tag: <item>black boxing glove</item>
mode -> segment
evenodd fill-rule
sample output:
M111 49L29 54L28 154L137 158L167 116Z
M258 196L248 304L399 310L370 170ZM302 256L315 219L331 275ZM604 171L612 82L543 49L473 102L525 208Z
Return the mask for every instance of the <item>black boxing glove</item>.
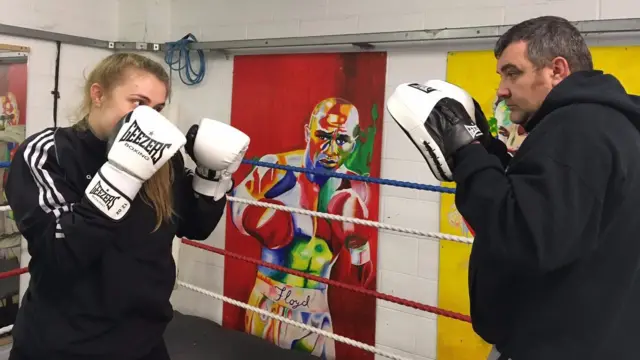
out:
M474 108L475 122L478 127L483 134L479 140L482 145L486 148L490 147L492 143L494 138L491 133L489 123L482 110L481 107L475 99L471 99L473 100Z

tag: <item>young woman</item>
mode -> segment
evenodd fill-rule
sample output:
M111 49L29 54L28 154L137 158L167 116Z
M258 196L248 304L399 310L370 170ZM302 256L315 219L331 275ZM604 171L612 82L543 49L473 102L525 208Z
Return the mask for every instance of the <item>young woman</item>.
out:
M6 193L18 227L29 244L31 279L13 329L14 343L10 359L164 360L169 358L163 339L163 333L173 313L169 299L174 285L176 269L170 248L175 236L203 240L209 236L221 218L226 204L225 194L231 187L230 175L240 163L243 153L233 159L232 170L223 170L226 176L199 177L186 170L179 149L186 142L185 150L193 157L194 131L185 137L178 130L176 146L165 146L152 138L164 128L177 131L159 112L164 106L169 94L169 76L160 64L140 55L119 53L106 58L90 73L85 86L81 120L71 127L46 129L29 137L20 146L11 165L6 186ZM142 154L158 148L164 158ZM123 157L126 148L138 151ZM114 173L130 182L122 184ZM200 184L200 191L193 191L196 183ZM120 207L115 213L105 210ZM210 183L209 192L202 181ZM105 201L101 206L96 199ZM223 187L223 192L213 191Z

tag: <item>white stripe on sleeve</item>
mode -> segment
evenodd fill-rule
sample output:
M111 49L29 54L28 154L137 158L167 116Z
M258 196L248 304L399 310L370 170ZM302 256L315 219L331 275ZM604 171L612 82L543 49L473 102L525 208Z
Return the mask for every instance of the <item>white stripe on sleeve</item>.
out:
M62 213L70 211L70 206L56 187L53 179L50 174L44 167L47 162L49 155L49 151L54 144L54 140L55 130L45 130L28 144L24 154L24 158L30 170L38 189L38 202L41 209L46 213L53 213L57 220ZM64 234L59 223L56 223L56 238L64 238Z

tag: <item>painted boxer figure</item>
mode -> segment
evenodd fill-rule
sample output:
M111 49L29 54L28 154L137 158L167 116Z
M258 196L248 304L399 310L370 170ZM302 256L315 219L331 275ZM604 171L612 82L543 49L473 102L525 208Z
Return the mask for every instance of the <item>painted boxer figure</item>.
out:
M351 257L350 283L365 286L374 279L375 273L371 262L368 238L373 228L270 209L233 202L231 206L233 221L240 232L256 239L262 247L262 260L314 275L329 278L333 267L341 252ZM337 178L256 166L235 189L235 196L255 199L262 202L358 218L368 218L367 200L369 195L367 184ZM340 98L328 98L317 104L305 128L306 149L266 155L260 161L339 173L352 173L344 164L356 147L359 130L359 113L354 105ZM332 322L327 297L327 285L263 267L259 267L254 287L248 300L249 304L296 321L332 332ZM332 340L248 311L244 322L247 332L268 340L284 348L301 350L323 358L335 358L335 344Z

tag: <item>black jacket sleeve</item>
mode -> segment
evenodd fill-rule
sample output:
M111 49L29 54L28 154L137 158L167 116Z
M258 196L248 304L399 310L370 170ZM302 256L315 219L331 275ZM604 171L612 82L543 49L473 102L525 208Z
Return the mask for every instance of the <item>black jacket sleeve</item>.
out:
M179 221L176 237L184 237L193 240L206 240L216 227L223 216L227 201L225 196L215 202L213 198L195 193L192 187L193 171L184 167L184 160L180 152L176 156L175 174L179 183L180 198Z
M592 127L580 121L595 115L589 106L571 106L557 110L548 116L545 122L561 122L550 131L536 134L536 139L531 138L526 141L541 141L523 150L513 159L506 174L497 157L488 154L481 145L473 144L461 149L457 155L454 176L457 186L455 203L458 209L476 233L474 245L482 248L484 252L508 263L513 262L522 270L540 274L569 264L592 250L596 246L599 222L602 212L604 195L612 166L610 141L605 138L602 129Z
M486 148L489 153L497 157L505 170L512 159L512 155L508 151L506 144L502 141L497 138L492 138L490 143Z
M88 266L98 259L114 238L113 223L92 207L83 197L84 189L77 189L65 179L65 175L57 160L54 140L55 130L48 129L29 138L19 146L10 167L5 188L6 196L18 228L28 243L28 248L33 260L49 272L58 273L67 273Z

